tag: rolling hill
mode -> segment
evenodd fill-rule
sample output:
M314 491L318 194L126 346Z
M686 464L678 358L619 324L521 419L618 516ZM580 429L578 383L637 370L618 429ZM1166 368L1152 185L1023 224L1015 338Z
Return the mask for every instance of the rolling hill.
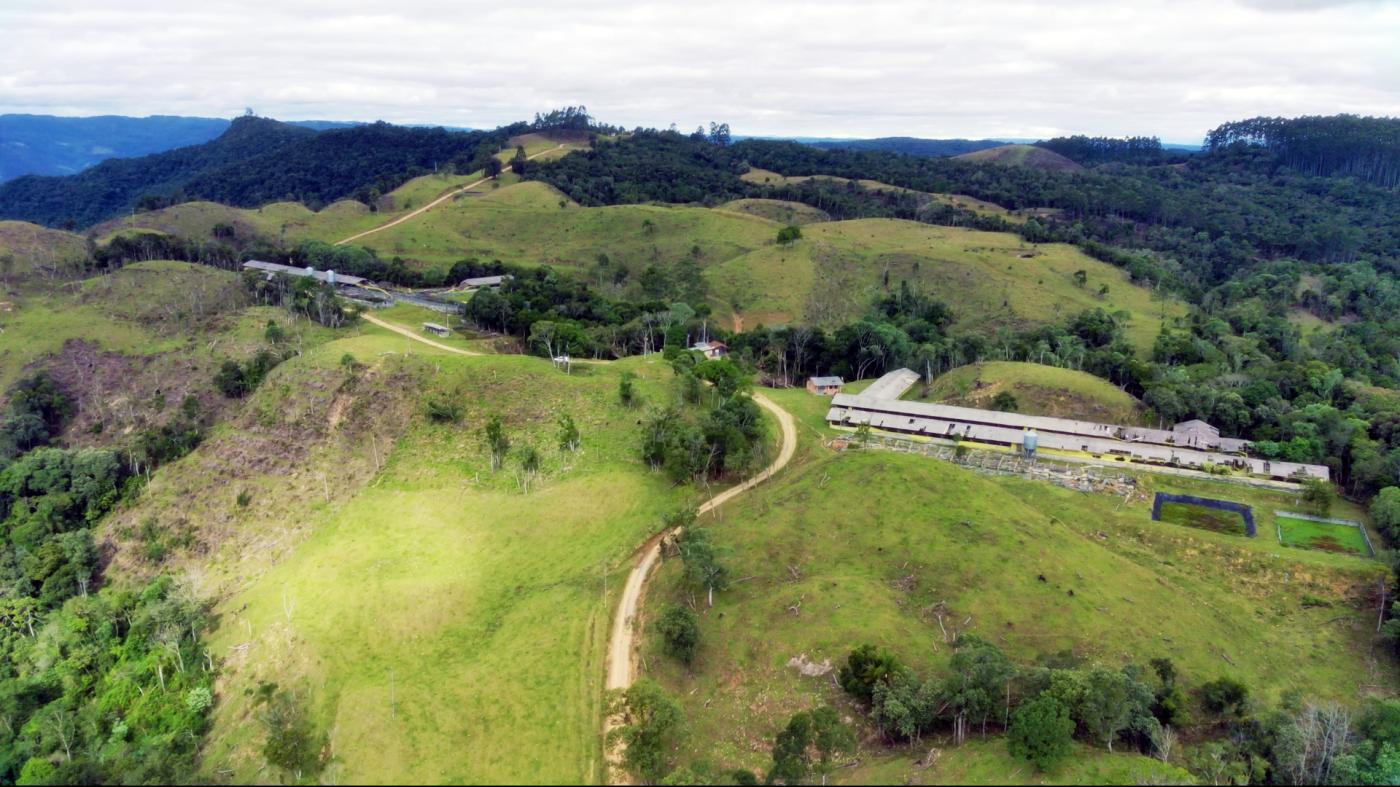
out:
M882 138L841 140L820 140L809 143L816 147L827 149L840 149L860 151L883 151L917 156L940 157L955 156L1004 145L1004 141L994 140L943 139L925 139L909 137L886 137Z
M1053 151L1033 145L1012 144L989 148L959 155L953 158L963 161L989 163L1011 166L1023 166L1035 169L1057 172L1074 172L1083 170L1083 166Z
M1026 414L1078 419L1114 424L1139 425L1144 413L1144 404L1102 378L1080 371L1034 363L990 361L952 369L935 378L930 386L915 386L905 397L924 401L987 409L998 394L1009 393L1016 399L1015 411Z

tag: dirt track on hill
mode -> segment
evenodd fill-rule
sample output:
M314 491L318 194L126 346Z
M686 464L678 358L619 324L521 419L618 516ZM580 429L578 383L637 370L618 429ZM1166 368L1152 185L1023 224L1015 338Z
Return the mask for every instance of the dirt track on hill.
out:
M610 632L605 690L626 690L635 681L640 631L637 622L648 576L660 560L662 540L670 533L664 530L647 541L639 551L637 561L629 574L617 606ZM778 457L758 475L707 500L696 511L701 516L761 484L786 466L794 456L796 447L796 426L792 415L764 396L756 393L753 400L774 415L780 424L782 443ZM620 747L608 747L608 782L613 783L628 783L619 768L622 752ZM604 723L605 748L607 734L619 725L619 719L608 715Z
M457 348L434 341L418 334L408 328L390 323L368 313L362 313L360 317L370 323L419 342L453 353L468 356L480 356L482 353Z
M384 224L337 241L334 245L343 245L350 242L382 231L398 225L418 216L427 211L455 197L460 194L492 180L488 177L453 190L441 196L429 203L405 215ZM530 160L546 153L564 148L565 144L561 143L554 148L539 152L526 158Z
M624 690L632 685L636 677L636 655L639 643L640 630L636 625L648 577L660 559L662 541L670 531L662 531L649 539L638 551L636 563L629 574L617 606L609 636L605 690ZM761 393L754 393L753 400L776 417L779 423L782 441L778 456L763 470L755 476L710 498L697 508L697 515L702 516L766 481L789 464L795 454L797 442L796 425L792 415ZM366 321L419 342L460 355L477 356L481 354L445 345L417 334L410 329L387 322L369 314L361 314ZM608 752L608 783L627 783L618 767L621 757L621 748L610 748ZM607 715L604 724L604 736L618 725L618 719Z

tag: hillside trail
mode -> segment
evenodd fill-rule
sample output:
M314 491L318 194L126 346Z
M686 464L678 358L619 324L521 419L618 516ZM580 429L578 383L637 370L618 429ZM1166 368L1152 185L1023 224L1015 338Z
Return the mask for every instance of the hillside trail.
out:
M342 245L396 226L416 217L437 206L465 192L490 181L488 176L477 181L450 191L425 205L405 215L384 224L337 241L334 245ZM544 154L565 148L564 144L560 143L554 148L545 150L526 157L527 161Z
M481 356L482 353L461 349L437 342L420 335L408 328L387 322L367 312L360 314L361 318L375 325L419 342L453 353L466 356Z
M638 552L637 560L628 577L617 606L610 632L606 666L605 690L625 690L635 682L640 630L636 625L647 580L660 558L662 541L673 531L661 531L645 542ZM704 515L764 482L787 466L795 455L797 442L796 425L792 415L761 393L754 393L752 399L778 419L782 440L778 456L757 475L708 499L697 508L697 517ZM387 322L366 312L360 316L366 321L416 341L460 355L477 356L482 354L445 345L417 334L410 329ZM620 769L622 750L620 746L607 749L609 783L627 783ZM609 714L604 721L604 737L619 725L620 720Z
M607 667L605 690L626 690L636 679L640 631L637 622L649 575L660 559L662 543L666 536L677 531L662 531L647 541L639 551L637 561L629 574L617 606L611 629L606 663ZM702 516L759 485L784 468L794 456L797 442L795 422L791 414L763 395L755 392L753 400L776 417L781 428L782 443L778 456L769 466L752 478L712 497L697 508L697 516ZM620 724L620 719L608 714L604 724L604 736L608 762L608 783L629 783L621 770L622 744L608 748L607 735Z

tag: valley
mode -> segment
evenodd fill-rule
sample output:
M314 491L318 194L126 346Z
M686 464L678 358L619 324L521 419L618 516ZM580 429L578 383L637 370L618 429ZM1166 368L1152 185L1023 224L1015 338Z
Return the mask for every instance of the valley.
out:
M1387 720L1400 711L1393 544L1400 532L1392 313L1388 212L1341 209L1363 258L1340 261L1277 244L1278 217L1323 209L1285 175L1259 175L1249 231L1207 243L1198 204L1144 205L1156 183L1170 181L1180 201L1244 199L1219 185L1249 170L1234 148L1167 163L1075 162L1081 142L993 147L945 159L694 134L603 126L575 109L469 137L386 128L331 139L364 161L386 162L384 180L306 190L336 199L213 201L171 192L135 211L72 229L0 221L0 496L5 654L4 778L26 783L168 779L221 783L1187 783L1300 780L1308 725L1324 717L1346 728L1334 773L1377 781L1391 772ZM830 394L857 394L888 373L905 376L904 400L1141 428L1211 435L1220 454L1316 471L1267 479L1174 456L1152 463L980 439L838 423ZM272 129L290 163L322 160L324 137ZM1053 756L1026 752L1033 708L1057 721ZM434 173L398 160L418 146L464 154ZM1389 207L1390 193L1327 178L1331 188ZM318 270L321 278L244 268L253 259ZM396 304L367 301L365 291L413 296Z

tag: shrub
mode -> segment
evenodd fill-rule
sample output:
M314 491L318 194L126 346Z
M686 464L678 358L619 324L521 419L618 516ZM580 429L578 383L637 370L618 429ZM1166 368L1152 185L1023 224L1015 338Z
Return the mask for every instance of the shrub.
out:
M436 399L427 401L426 412L431 421L442 423L447 422L456 422L461 419L462 413L460 406L454 402Z
M1059 700L1048 694L1042 694L1018 708L1012 717L1007 733L1008 747L1011 755L1031 761L1040 771L1049 770L1069 753L1071 746L1071 737L1075 727L1068 708Z
M691 665L700 640L698 618L695 613L685 606L673 603L666 606L657 622L657 629L662 634L665 652L688 666Z
M838 682L842 689L855 696L868 702L872 699L876 684L887 680L902 668L899 662L892 654L869 644L857 647L849 654L847 664L842 666L838 673Z
M1248 710L1248 688L1239 681L1227 677L1208 682L1201 687L1201 698L1203 706L1210 712L1223 715L1229 713L1242 718Z

